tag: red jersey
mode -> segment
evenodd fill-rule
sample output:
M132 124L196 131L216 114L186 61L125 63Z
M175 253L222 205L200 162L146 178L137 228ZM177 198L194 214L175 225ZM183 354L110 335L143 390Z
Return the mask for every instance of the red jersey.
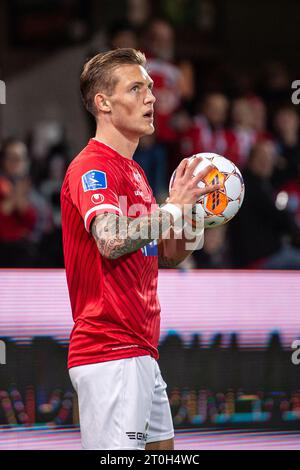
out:
M108 146L94 139L90 139L89 143L71 163L67 171L61 190L61 199L63 243L66 273L73 318L75 323L71 334L68 361L68 367L138 356L149 355L158 360L158 345L160 326L160 307L157 295L158 263L156 241L137 251L112 260L102 256L90 231L91 223L96 215L107 212L134 217L150 213L152 204L156 203L143 170L134 160L127 159Z

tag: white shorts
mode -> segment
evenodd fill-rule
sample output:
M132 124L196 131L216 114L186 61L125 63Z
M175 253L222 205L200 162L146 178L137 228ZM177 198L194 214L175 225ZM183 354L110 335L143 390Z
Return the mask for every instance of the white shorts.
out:
M150 356L135 357L79 366L69 369L70 378L78 396L82 448L87 449L101 449L144 450L146 443L170 439L174 436L174 432L169 402L166 391L167 384L163 381L157 361Z

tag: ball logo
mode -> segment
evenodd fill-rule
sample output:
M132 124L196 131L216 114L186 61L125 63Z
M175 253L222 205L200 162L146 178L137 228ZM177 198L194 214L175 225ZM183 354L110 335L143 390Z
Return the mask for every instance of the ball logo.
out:
M104 196L101 194L93 194L91 198L91 201L95 204L101 204L104 200Z

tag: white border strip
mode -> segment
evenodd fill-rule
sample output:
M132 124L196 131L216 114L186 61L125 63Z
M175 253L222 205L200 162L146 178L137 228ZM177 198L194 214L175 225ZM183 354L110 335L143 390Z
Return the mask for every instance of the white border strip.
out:
M109 204L100 204L102 205L98 205L90 209L86 212L84 220L84 224L87 231L87 227L86 225L89 215L96 211L106 209L112 209L118 211L122 216L122 212L120 208L116 206Z

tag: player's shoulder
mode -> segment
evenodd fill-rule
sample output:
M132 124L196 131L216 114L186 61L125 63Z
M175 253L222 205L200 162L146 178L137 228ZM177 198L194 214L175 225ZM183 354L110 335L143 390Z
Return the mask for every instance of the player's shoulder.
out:
M121 181L123 180L123 172L119 159L114 157L114 152L110 150L107 146L90 139L89 143L81 151L70 163L66 173L62 187L62 192L74 191L78 187L78 183L81 182L86 191L89 189L94 189L105 188L109 185L115 188L120 188Z
M107 155L104 149L100 148L96 148L93 143L91 138L86 146L74 157L69 166L70 171L71 170L78 167L82 167L91 163L97 163L99 162L104 165L107 161Z
M118 160L114 158L107 148L103 146L95 144L94 139L90 139L86 147L82 149L80 153L74 157L69 166L67 172L69 175L76 174L74 175L81 174L81 176L84 172L96 170L109 172L113 174L118 173Z

